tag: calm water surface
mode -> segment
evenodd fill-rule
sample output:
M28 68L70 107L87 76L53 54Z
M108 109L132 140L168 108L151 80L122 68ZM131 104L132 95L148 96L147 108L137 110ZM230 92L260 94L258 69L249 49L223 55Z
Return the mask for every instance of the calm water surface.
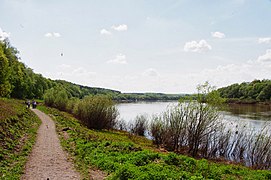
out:
M261 129L267 122L271 122L271 106L265 105L228 105L222 112L222 116L225 121L230 123L239 122L245 123L248 128L254 128L257 130ZM133 121L137 115L147 115L150 119L154 115L158 115L165 111L168 106L175 105L179 102L138 102L136 103L122 103L117 105L120 113L120 118L128 122Z

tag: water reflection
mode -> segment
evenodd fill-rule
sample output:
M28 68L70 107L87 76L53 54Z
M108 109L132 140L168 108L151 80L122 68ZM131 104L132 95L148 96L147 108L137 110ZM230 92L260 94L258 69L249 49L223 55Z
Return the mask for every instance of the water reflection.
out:
M231 105L227 105L224 110L226 112L228 112L234 115L242 118L246 118L254 120L259 120L270 121L271 119L271 106L269 105L252 105L234 104L229 104Z

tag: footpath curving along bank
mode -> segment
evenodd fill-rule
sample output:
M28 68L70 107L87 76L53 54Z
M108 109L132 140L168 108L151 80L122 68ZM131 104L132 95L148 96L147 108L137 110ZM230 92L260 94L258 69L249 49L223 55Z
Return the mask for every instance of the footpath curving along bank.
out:
M56 133L55 129L55 125L52 119L47 115L36 109L32 109L42 121L41 127L40 125L37 136L36 143L34 146L26 166L25 172L21 179L24 180L33 179L31 180L40 179L45 179L56 180L60 179L63 180L76 179L80 179L80 174L74 170L72 163L68 160L67 156L61 147L60 142Z

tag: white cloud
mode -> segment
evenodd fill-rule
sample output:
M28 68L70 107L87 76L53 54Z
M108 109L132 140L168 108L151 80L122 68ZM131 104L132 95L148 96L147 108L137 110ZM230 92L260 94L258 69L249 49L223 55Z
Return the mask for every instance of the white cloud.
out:
M117 54L115 58L108 61L107 62L107 63L122 64L127 64L126 57L126 56L127 55L119 54L118 55Z
M211 32L212 37L220 39L225 38L225 34L221 32Z
M259 38L258 40L258 43L267 43L265 44L271 43L271 37L267 37L263 38Z
M9 38L10 35L11 34L4 31L2 31L1 27L0 30L0 41L4 41L5 39Z
M63 70L68 69L70 69L72 66L68 64L62 64L58 67Z
M84 85L88 85L93 81L95 80L97 73L95 72L90 71L83 67L75 67L71 65L67 64L62 64L57 67L57 71L55 72L46 72L45 75L53 79L62 79L76 83Z
M61 34L56 32L51 33L49 32L43 35L48 38L55 37L57 38L61 36Z
M105 29L102 29L100 32L101 35L110 35L113 34L109 31Z
M158 77L159 75L158 71L157 70L153 68L150 68L146 70L143 72L144 77L145 76Z
M53 35L55 37L60 37L61 36L60 33L58 33L54 32Z
M271 62L271 49L266 50L266 53L265 54L258 57L258 61L261 62Z
M52 33L47 33L43 36L48 37L52 37L53 36Z
M188 42L185 43L184 47L184 51L189 52L189 51L192 52L204 52L208 51L212 49L211 45L209 45L205 40L201 40L198 42L194 41Z
M125 24L122 24L120 25L115 26L114 24L111 28L117 31L127 31L128 30L128 26Z

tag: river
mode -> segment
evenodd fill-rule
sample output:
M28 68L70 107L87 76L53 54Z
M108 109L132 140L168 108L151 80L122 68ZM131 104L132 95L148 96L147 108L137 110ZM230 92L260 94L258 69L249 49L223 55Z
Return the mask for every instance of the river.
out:
M228 105L221 113L223 119L227 122L240 122L243 124L247 124L247 127L252 128L256 130L260 130L267 122L271 122L271 106L265 105L245 105L235 104L233 105ZM134 120L137 115L146 115L150 119L154 115L158 115L165 111L169 106L173 105L177 105L178 101L174 102L146 102L126 103L122 103L117 105L120 115L120 119L122 119L126 122L130 122Z

